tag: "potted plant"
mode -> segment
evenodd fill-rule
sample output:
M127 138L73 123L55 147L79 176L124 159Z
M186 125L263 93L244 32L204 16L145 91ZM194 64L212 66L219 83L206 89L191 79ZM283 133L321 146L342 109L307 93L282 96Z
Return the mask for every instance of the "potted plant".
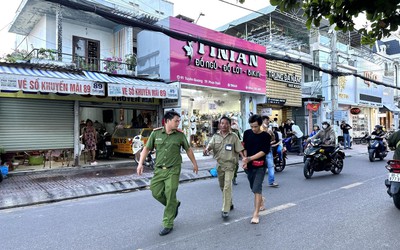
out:
M132 72L135 68L137 64L137 56L134 52L133 54L129 54L125 56L125 62L127 65L128 70L132 70Z

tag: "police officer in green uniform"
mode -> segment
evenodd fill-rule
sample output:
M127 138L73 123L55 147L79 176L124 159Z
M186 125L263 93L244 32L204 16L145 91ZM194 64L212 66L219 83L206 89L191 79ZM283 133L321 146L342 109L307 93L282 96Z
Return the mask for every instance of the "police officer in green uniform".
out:
M140 175L143 173L143 163L146 157L151 150L156 149L156 159L154 175L151 181L150 188L155 199L165 206L163 220L163 229L158 233L162 236L168 234L173 230L174 220L178 214L178 209L181 203L177 200L176 193L178 189L182 160L180 151L182 146L184 148L189 158L193 164L193 172L197 174L198 172L198 166L193 152L183 132L177 130L180 122L180 115L174 111L169 111L164 116L165 126L160 128L154 129L149 138L140 156L140 160L137 169L137 174Z
M395 150L393 157L394 160L400 160L400 130L397 130L396 132L389 136L388 141L388 145L390 149Z
M219 131L214 135L204 151L204 154L208 154L208 150L212 150L214 154L214 157L217 161L218 165L217 169L219 184L220 188L223 193L222 217L226 219L229 215L229 211L233 209L232 198L232 181L234 177L235 168L238 163L238 155L244 156L242 152L244 149L237 135L231 131L231 122L230 118L224 116L220 119L219 126Z

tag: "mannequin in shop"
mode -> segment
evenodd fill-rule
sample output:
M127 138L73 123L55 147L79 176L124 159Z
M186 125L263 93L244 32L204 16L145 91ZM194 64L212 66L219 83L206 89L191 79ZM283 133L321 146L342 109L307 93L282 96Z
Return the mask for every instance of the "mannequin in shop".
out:
M242 132L242 128L240 127L243 123L242 122L242 116L241 112L238 112L236 116L237 118L237 122L239 129L240 132Z
M193 147L194 146L196 145L197 123L196 122L196 116L192 115L190 119L190 130L189 128L190 134L190 139L191 139L190 141Z
M254 114L253 111L253 100L251 96L249 98L249 117L253 115Z
M183 125L181 125L183 133L185 134L188 139L189 133L189 118L187 112L183 111L181 113L181 124Z

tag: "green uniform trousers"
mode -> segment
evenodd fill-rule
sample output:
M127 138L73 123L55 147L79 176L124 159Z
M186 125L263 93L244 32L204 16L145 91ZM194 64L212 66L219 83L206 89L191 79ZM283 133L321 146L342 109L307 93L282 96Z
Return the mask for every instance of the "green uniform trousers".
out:
M220 165L217 168L218 179L220 188L223 194L223 199L222 212L229 212L232 204L232 183L234 172L234 170L222 170Z
M150 185L150 189L154 198L166 207L164 209L163 222L163 226L166 228L173 228L174 222L178 201L176 195L178 189L181 166L175 166L167 169L155 168L153 177Z

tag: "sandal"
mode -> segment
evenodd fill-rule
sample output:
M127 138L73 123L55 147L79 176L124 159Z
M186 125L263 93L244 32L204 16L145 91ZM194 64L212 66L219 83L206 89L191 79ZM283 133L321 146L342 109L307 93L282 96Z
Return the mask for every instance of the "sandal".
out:
M259 224L259 218L252 218L251 220L251 224Z
M266 210L265 205L265 197L262 197L262 203L259 209L259 211L263 211Z

